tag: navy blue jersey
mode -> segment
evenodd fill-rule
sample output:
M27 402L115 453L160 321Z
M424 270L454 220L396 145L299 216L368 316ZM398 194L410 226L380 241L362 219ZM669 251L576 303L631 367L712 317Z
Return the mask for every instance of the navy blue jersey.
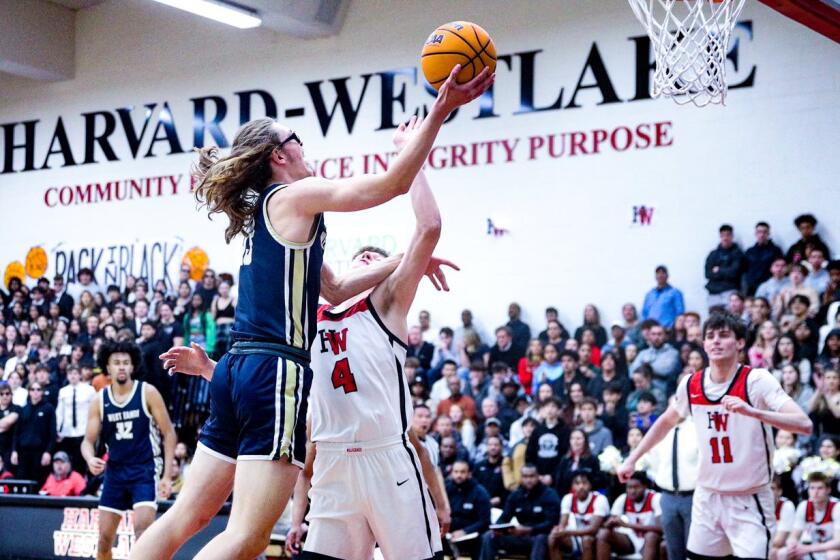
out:
M311 236L306 243L296 243L283 239L271 226L267 212L269 198L287 185L271 185L260 195L251 233L246 240L243 260L239 274L239 298L233 331L234 339L255 340L282 343L308 352L316 333L316 319L320 288L320 275L326 238L326 228L321 214L316 218Z
M152 473L159 474L162 463L161 454L161 441L159 431L145 401L143 381L135 381L132 392L127 400L121 404L116 402L110 386L100 392L100 413L102 424L101 439L106 444L108 453L107 468L108 475L125 479L139 477Z

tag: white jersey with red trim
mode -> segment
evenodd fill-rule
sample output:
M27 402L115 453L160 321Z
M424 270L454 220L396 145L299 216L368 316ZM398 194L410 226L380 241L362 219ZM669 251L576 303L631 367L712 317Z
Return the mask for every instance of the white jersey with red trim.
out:
M777 532L790 532L793 528L795 516L795 510L796 506L791 501L784 497L780 497L776 503L775 510L775 516L777 523Z
M408 384L403 371L407 348L405 343L389 332L373 307L369 297L341 312L333 313L327 305L318 310L317 336L311 348L313 379L310 396L310 405L312 413L312 442L368 442L405 434L410 424L409 407L411 400Z
M715 384L711 380L708 368L697 372L683 380L677 392L675 406L680 416L692 415L696 430L700 457L700 464L697 485L718 493L733 494L754 493L758 489L769 484L772 477L772 457L774 447L770 427L755 418L727 411L720 401L727 395L738 397L755 408L776 411L790 399L784 392L778 382L768 371L759 369L753 370L747 366L740 366L728 384Z
M632 500L628 501L626 493L619 496L613 504L611 512L613 516L620 517L625 516L630 523L647 526L657 526L656 518L661 516L660 498L660 494L650 490L646 490L640 503L633 502ZM634 531L638 536L643 537L644 531Z
M801 541L816 544L828 542L833 538L835 523L840 521L840 509L837 498L831 497L824 510L818 510L811 500L800 502L796 509L796 513L794 525L795 530L801 531Z
M592 492L582 501L578 500L572 491L563 497L561 503L561 515L567 514L574 518L577 529L580 530L590 526L593 516L607 517L609 514L609 504L606 497L596 492Z

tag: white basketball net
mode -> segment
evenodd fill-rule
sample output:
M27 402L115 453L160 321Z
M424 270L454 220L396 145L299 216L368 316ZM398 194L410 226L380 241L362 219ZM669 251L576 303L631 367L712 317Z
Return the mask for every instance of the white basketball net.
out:
M730 36L745 0L629 0L632 9L650 37L655 56L656 65L651 91L652 97L666 96L681 105L691 102L700 107L710 104L724 104L727 88L725 80L725 66Z

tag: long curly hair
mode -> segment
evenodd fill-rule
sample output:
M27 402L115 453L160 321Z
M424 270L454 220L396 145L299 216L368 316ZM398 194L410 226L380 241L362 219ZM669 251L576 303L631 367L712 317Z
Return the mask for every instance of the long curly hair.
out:
M220 158L218 148L214 146L198 150L199 160L190 171L197 184L195 195L199 204L207 207L209 214L224 213L229 219L230 223L225 232L225 239L228 244L233 237L242 232L247 232L252 225L259 195L266 186L272 174L270 163L271 154L281 141L273 119L266 117L250 121L240 128L234 139L230 154Z

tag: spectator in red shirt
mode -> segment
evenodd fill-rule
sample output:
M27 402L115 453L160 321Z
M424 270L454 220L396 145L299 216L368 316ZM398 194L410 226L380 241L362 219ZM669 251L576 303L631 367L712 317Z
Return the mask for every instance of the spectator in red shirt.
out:
M79 496L85 488L86 482L82 475L71 469L70 459L68 454L63 451L58 451L53 458L53 471L40 491L40 494L45 495L62 497L73 496Z
M517 371L519 380L526 394L532 395L532 386L535 370L539 367L542 362L543 345L540 339L532 339L529 343L528 349L525 356L520 359Z

